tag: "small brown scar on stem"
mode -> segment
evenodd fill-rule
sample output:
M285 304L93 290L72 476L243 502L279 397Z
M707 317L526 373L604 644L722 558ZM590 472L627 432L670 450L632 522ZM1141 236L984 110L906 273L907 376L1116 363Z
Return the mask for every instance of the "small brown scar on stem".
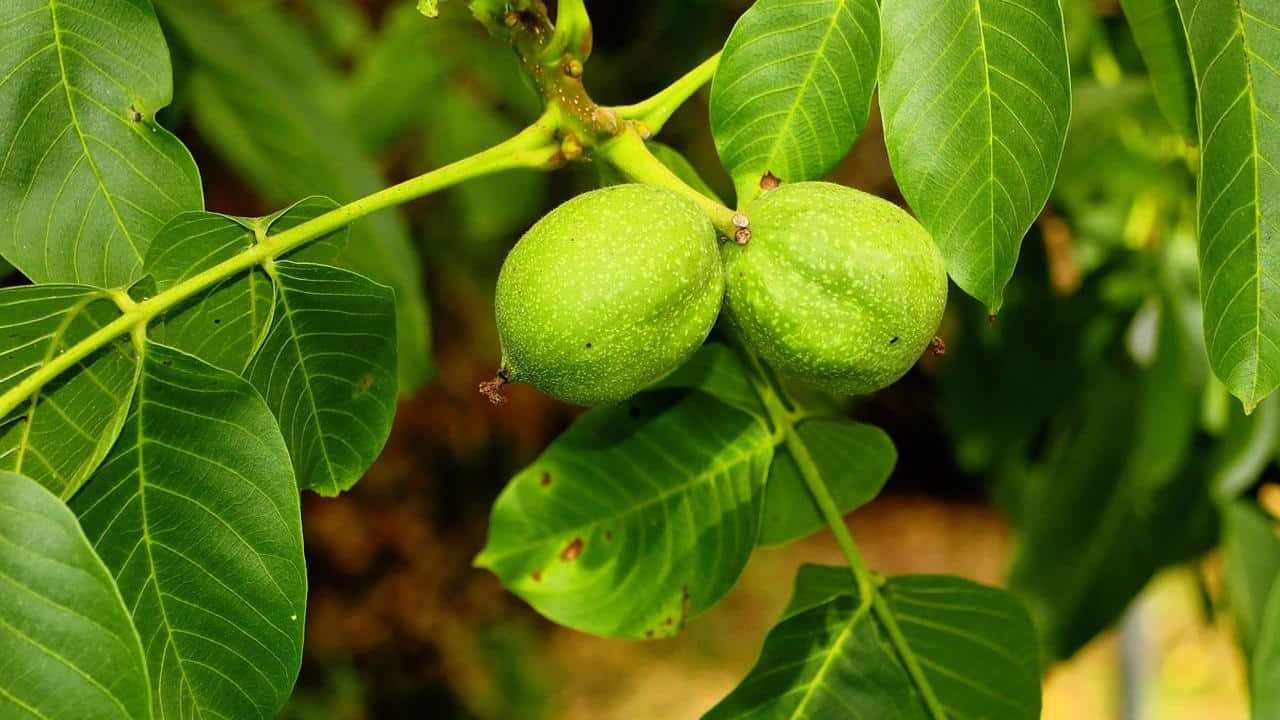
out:
M761 189L766 191L775 189L783 183L780 178L770 171L766 171L759 181L759 186Z
M584 543L581 537L573 539L564 549L559 556L561 560L567 562L571 562L577 559L582 554Z
M510 381L509 375L507 370L503 368L498 373L496 377L492 380L486 381L479 384L479 392L487 398L493 405L498 406L504 405L508 400L504 392L504 388Z
M930 343L929 349L934 356L943 356L946 352L946 342L940 337L935 336Z

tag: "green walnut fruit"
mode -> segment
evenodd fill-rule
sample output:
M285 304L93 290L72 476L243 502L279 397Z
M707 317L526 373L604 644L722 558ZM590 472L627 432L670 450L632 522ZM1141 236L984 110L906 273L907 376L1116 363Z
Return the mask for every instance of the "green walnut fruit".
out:
M912 367L935 336L945 307L948 286L944 263L929 234L907 212L884 200L837 184L809 182L784 185L761 195L745 209L752 225L748 245L725 244L726 309L737 332L782 374L842 394L868 394L894 383Z
M558 399L583 406L622 400L674 371L702 344L718 316L725 290L716 234L709 220L694 203L671 191L644 185L620 185L583 194L565 203L535 224L512 249L502 268L496 290L496 318L504 356L500 380L527 383Z

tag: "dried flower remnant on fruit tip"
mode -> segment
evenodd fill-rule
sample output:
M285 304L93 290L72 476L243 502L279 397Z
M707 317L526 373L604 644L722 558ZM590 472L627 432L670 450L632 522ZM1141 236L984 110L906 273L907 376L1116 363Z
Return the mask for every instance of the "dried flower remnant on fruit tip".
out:
M775 189L783 183L780 178L770 171L766 171L760 180L759 185L761 189L766 191Z
M479 392L487 398L493 405L498 406L506 404L508 400L504 391L505 386L511 381L507 370L503 367L494 379L480 383L479 386Z
M929 347L930 352L935 356L943 356L946 352L946 342L940 337L935 336L931 341Z

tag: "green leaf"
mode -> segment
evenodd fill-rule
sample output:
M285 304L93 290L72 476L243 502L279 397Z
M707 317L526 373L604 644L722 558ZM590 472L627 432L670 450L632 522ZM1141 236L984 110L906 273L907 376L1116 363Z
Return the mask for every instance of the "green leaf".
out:
M1257 645L1252 657L1250 680L1252 699L1252 717L1259 718L1276 717L1280 712L1280 594L1273 586L1264 607Z
M939 576L908 576L892 578L880 589L885 601L885 613L858 612L856 590L847 567L802 566L792 601L781 622L769 634L757 665L737 689L705 716L705 720L729 720L739 718L806 718L851 717L946 720L930 713L922 698L927 693L949 718L988 718L992 720L1036 720L1040 714L1040 668L1034 632L1029 616L1010 594L958 578ZM922 671L926 688L913 681L903 664L904 655L911 657ZM900 643L886 624L886 615L900 631Z
M736 351L726 345L716 342L707 342L688 361L674 372L654 385L654 389L672 388L696 390L709 394L729 406L765 421L767 413L756 392Z
M1210 461L1211 474L1209 484L1217 500L1229 500L1240 496L1257 483L1265 469L1272 463L1280 446L1280 398L1272 397L1264 401L1252 415L1246 416L1238 410L1231 416L1222 438L1214 449Z
M1251 656L1258 643L1260 630L1266 623L1268 597L1273 594L1280 571L1280 525L1251 501L1235 500L1222 507L1224 579L1237 637L1246 655Z
M848 513L874 499L880 492L896 464L897 454L891 439L885 432L873 426L836 419L817 418L800 422L794 430L808 449L841 512ZM826 522L812 497L794 460L784 447L774 459L766 488L764 518L759 541L761 545L781 544L809 535L826 527Z
M32 396L0 422L0 469L25 474L65 500L72 496L99 465L115 441L128 409L140 364L128 337L121 338L86 358ZM0 392L11 390L36 369L120 316L121 312L107 291L76 285L47 284L0 290L0 377Z
M269 410L245 380L178 351L149 342L137 394L121 438L95 477L71 503L88 537L114 576L143 641L152 685L153 712L157 718L215 717L273 719L290 693L300 665L306 600L306 581L298 495L284 442Z
M145 0L10 0L0 27L0 193L0 254L36 282L72 282L105 287L124 287L140 276L145 249L159 228L176 213L203 207L200 178L190 154L178 139L155 122L155 113L170 103L172 90L167 46L149 2Z
M944 253L951 277L963 290L984 303L993 315L1002 307L1004 289L1013 273L1022 239L1042 209L1052 189L1065 142L1071 108L1070 81L1061 9L1057 0L883 0L882 13L884 45L880 69L880 100L890 161L903 194Z
M1059 417L1048 441L1048 457L1042 466L1024 476L1017 516L1019 543L1009 578L1010 588L1027 600L1037 620L1048 655L1065 659L1117 619L1157 569L1202 553L1215 538L1214 517L1208 491L1205 459L1191 451L1198 419L1199 381L1192 343L1167 305L1160 310L1157 349L1151 368L1105 368L1089 381L1087 392Z
M1148 69L1158 104L1171 125L1185 137L1194 139L1196 135L1196 92L1187 47L1187 39L1180 19L1176 0L1120 0L1139 51Z
M394 143L408 127L420 124L424 114L424 99L440 91L446 73L457 63L444 50L450 40L449 27L442 23L427 23L416 9L406 4L392 7L353 70L342 95L341 109L345 124L361 137L366 148L375 151L383 150ZM437 105L435 109L446 110L449 106Z
M146 669L140 640L114 581L89 544L75 517L60 500L32 480L16 473L0 472L0 567L0 653L8 670L0 676L0 718L139 720L152 717Z
M263 268L255 267L248 271L226 278L163 317L150 328L153 339L196 356L217 367L241 374L266 335L275 302L275 290ZM327 198L309 197L275 214L259 218L239 218L207 212L184 213L175 218L161 231L149 249L145 267L159 291L165 291L255 246L259 241L335 208L337 203ZM344 252L349 232L344 228L291 253L289 258L330 263Z
M276 303L267 337L245 373L279 421L296 470L299 486L330 497L353 486L378 456L389 434L397 400L394 291L349 271L317 264L279 261L270 273L276 284Z
M321 72L295 60L270 61L261 49L272 45L277 35L292 29L291 21L267 4L234 15L220 9L214 0L158 0L158 8L193 57L194 69L191 85L193 118L200 132L251 185L268 200L283 204L316 192L346 203L387 186L375 159L329 101L341 93L335 83L327 81L332 72ZM429 372L429 324L419 258L402 214L384 211L352 225L350 249L335 263L395 289L400 387L405 393L423 384ZM307 69L308 80L295 77L299 64Z
M461 228L469 241L482 243L485 263L492 263L495 255L500 256L519 233L530 226L546 204L548 176L536 170L516 169L477 178L449 189L450 200L459 217ZM461 86L441 94L440 106L432 109L433 121L430 130L431 141L427 153L430 167L441 167L487 149L515 135L522 127L476 98L472 90ZM493 244L494 239L504 241L501 249Z
M702 393L691 393L671 404L671 392L640 395L624 404L591 409L509 484L494 506L487 545L475 563L493 571L505 585L554 622L601 636L636 638L664 637L676 634L687 620L710 607L729 590L749 560L759 529L763 485L774 445L768 428L759 420Z
M758 0L740 19L729 36L712 87L710 105L711 126L720 157L735 183L740 207L759 193L761 178L769 171L787 183L818 179L835 167L853 145L866 123L875 82L881 37L875 0Z
M1270 0L1182 0L1180 7L1188 38L1199 100L1200 170L1198 185L1198 222L1205 337L1213 370L1249 412L1280 384L1280 251L1275 238L1280 229L1280 208L1265 201L1280 192L1280 40L1280 6Z

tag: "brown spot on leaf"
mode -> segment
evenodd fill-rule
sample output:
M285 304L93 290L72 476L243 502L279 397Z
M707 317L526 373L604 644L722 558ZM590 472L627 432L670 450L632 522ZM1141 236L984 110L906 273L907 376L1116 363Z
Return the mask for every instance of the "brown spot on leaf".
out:
M682 586L681 615L680 624L682 628L687 621L689 616L691 605L691 600L689 590L687 585Z
M584 545L583 539L579 537L573 539L564 549L560 554L560 559L566 562L571 562L577 559L582 553Z
M547 487L551 485L552 481L552 477L549 472L543 471L540 476L539 481L540 486Z
M652 639L656 632L652 629L647 629L645 632L645 639Z
M671 616L667 616L664 621L664 625L669 627L670 626L674 624L674 620Z
M604 539L608 542L612 542L614 538L614 533L610 530L604 533Z
M353 383L352 399L357 398L369 391L373 384L374 378L372 372L366 372Z
M142 114L135 106L131 105L128 110L128 116L129 120L135 123L141 122L143 118Z
M783 183L780 178L770 171L766 171L760 180L759 185L761 189L766 191L775 189Z
M542 570L536 570L531 573L531 579L535 582L541 582L543 575Z

